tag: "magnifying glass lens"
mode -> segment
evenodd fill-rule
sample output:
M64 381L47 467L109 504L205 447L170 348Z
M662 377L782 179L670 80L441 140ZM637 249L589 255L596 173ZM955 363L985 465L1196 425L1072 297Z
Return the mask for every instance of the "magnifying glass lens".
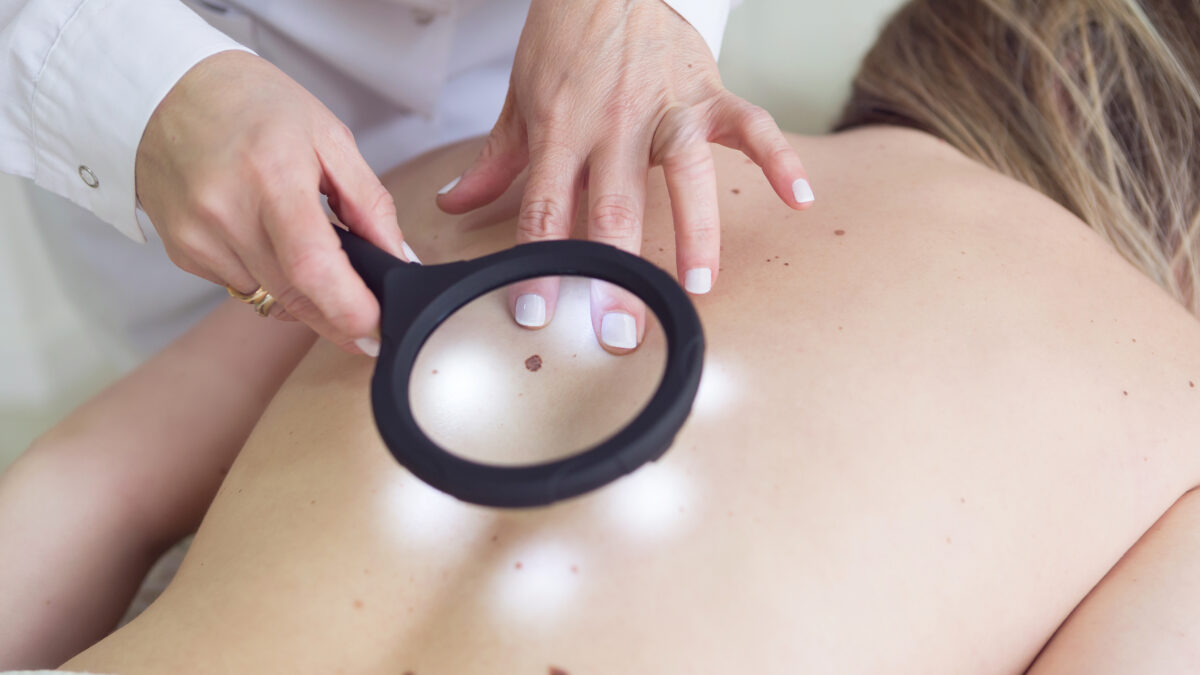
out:
M634 351L618 355L605 350L600 344L591 317L591 297L610 298L620 289L583 277L561 277L522 282L519 287L503 287L472 300L446 319L425 342L416 359L408 385L410 403L417 424L435 444L459 458L495 466L533 465L562 459L592 448L627 426L646 406L660 385L666 366L667 345L654 313L646 309L641 344ZM615 342L634 329L634 317L617 306L607 320L607 336ZM558 302L548 306L537 292L558 283ZM514 301L520 305L520 318L526 323L544 322L544 328L534 329L517 324L510 309Z

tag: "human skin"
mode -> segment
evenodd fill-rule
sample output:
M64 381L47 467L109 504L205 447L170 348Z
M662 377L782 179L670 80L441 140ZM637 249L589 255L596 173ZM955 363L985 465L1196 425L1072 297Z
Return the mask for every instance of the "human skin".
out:
M665 458L617 484L549 508L507 512L464 505L433 493L396 465L375 434L366 393L372 362L319 343L285 383L229 472L173 585L142 616L65 665L94 672L534 673L661 672L1011 673L1024 671L1081 601L1177 500L1199 483L1200 324L1069 213L1035 192L967 160L947 145L912 130L873 128L828 137L791 139L822 188L822 205L801 216L780 205L756 169L736 153L718 151L725 266L721 288L696 301L708 338L705 382L693 414ZM456 219L419 205L438 176L478 150L466 143L422 158L385 177L399 203L415 205L404 214L405 235L426 263L476 256L509 245L514 224L496 212ZM657 174L650 184L643 251L668 269L674 256L668 198ZM646 489L655 496L653 513L621 508ZM480 321L480 331L516 330L502 313ZM496 368L529 357L518 343L497 357ZM559 396L557 413L573 414L573 399ZM537 418L515 418L536 432ZM517 401L496 399L502 413Z

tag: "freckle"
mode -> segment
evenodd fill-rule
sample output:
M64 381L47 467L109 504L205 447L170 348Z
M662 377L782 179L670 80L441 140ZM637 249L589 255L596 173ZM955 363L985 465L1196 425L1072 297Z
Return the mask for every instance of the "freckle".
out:
M1136 338L1131 338L1131 342L1133 343L1137 343Z
M966 500L965 497L960 497L960 503L966 504Z
M368 575L370 574L370 570L366 568L364 568L363 571L364 575Z
M433 369L432 372L433 376L434 375L438 374L439 371L437 369Z
M659 247L659 252L663 252L666 250L662 247Z
M839 229L834 231L835 236L844 236L845 234L845 230Z
M574 574L578 574L579 570L578 566L576 565L572 565L571 568L571 572Z
M686 65L689 69L693 68L693 64L690 63Z
M778 255L774 256L774 259L778 260L780 257L781 256Z
M244 491L243 490L239 488L238 490L237 488L236 494L240 494Z
M577 354L572 354L572 358L576 358L577 356Z
M737 188L734 188L731 190L732 194L739 195L741 194L741 190Z
M961 255L966 255L966 251L960 251Z
M523 568L523 563L519 561L515 563L514 568L518 570L524 569Z
M353 603L353 606L357 609L362 609L364 605L363 601L359 599L355 599Z
M310 503L310 505L315 505L317 503L316 500L311 500Z
M497 542L498 540L498 535L494 535L491 537L491 541L493 542Z
M843 331L843 326L838 326L838 330L841 331Z
M549 667L548 675L570 675L566 670L553 666Z
M770 263L771 261L771 259L769 258L765 260L765 262Z
M952 543L952 539L951 537L947 537L946 536L945 541L947 544L951 544Z
M540 355L534 354L525 360L525 368L531 372L537 372L542 366L542 360Z
M1149 460L1148 456L1144 456L1143 458L1144 462L1148 462Z

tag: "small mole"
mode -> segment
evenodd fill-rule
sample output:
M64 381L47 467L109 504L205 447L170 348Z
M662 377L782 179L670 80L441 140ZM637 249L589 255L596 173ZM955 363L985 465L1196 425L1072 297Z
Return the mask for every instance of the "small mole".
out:
M431 374L435 375L438 374L439 371L437 369L433 369Z
M666 250L662 247L659 247L659 252L663 252Z
M542 366L542 360L540 355L535 354L525 360L524 364L527 370L531 372L537 372Z
M311 500L310 503L310 505L315 505L317 503L316 500Z
M404 672L403 675L416 675L414 671L409 670Z
M1190 388L1195 388L1195 386L1194 381L1189 381L1189 383L1188 383Z
M577 354L572 354L572 358L577 358Z
M693 64L690 63L686 65L690 69L694 67Z
M1124 390L1123 391L1123 396L1129 396L1128 391Z
M239 488L236 492L236 494L240 494L244 491L243 490Z
M834 231L835 236L844 236L845 234L845 230L839 229Z
M364 605L363 601L360 599L355 599L353 603L353 606L357 609L362 609Z
M843 331L843 326L838 326L838 330L841 331Z
M966 502L966 501L965 497L960 497L960 503L965 504Z
M566 670L553 666L549 667L548 675L570 675Z
M523 563L519 561L517 561L514 566L515 569L519 570L523 569Z
M781 256L778 255L774 256L774 259L778 260L780 257Z
M950 537L946 537L945 541L947 544L951 544L952 542L952 538Z
M765 262L770 263L772 261L769 257Z
M966 255L966 251L960 251L961 255Z
M1144 462L1148 462L1149 460L1148 456L1144 456L1143 459Z
M493 542L497 542L498 540L498 535L492 535L491 540Z
M737 188L734 188L731 190L732 194L739 195L741 194L741 190Z
M578 566L576 565L572 565L570 569L573 574L578 574L579 570Z
M1131 338L1131 342L1133 343L1137 343L1136 338Z

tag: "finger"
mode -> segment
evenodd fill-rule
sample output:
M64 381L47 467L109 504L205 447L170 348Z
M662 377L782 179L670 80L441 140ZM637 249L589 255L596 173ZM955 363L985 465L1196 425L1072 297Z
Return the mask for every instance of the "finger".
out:
M800 158L781 131L770 114L760 107L751 104L732 94L728 94L714 109L713 127L714 133L712 140L725 146L741 151L761 168L775 191L783 201L793 208L801 210L809 208L815 200L810 182Z
M676 236L677 273L686 290L693 294L704 294L710 291L718 275L720 251L720 225L715 168L710 146L698 137L661 158L670 201Z
M522 124L518 121L511 93L498 120L480 153L469 168L459 177L454 179L439 191L437 201L439 208L450 214L462 214L493 202L504 194L529 163L528 140Z
M351 266L337 236L329 224L311 187L304 187L301 181L268 194L262 209L263 224L277 258L286 288L275 295L289 312L307 323L320 334L348 351L355 352L353 341L371 335L379 321L379 306L374 296ZM315 317L309 301L321 318Z
M517 244L569 238L574 218L577 192L582 164L576 155L564 146L557 144L542 144L531 156L529 176L518 219ZM515 321L521 326L535 329L545 326L552 317L557 301L559 280L556 276L515 283L509 291L510 307Z
M402 237L397 221L394 199L360 154L350 131L339 123L323 143L318 144L317 155L322 171L320 191L329 196L329 202L341 221L354 233L395 256L402 257Z
M164 247L170 260L181 269L196 276L203 278L215 284L232 288L243 294L249 295L256 291L259 285L255 278L242 263L240 259L227 244L214 238L205 227L192 226L183 229L171 237L164 237Z
M631 147L627 144L615 143L601 147L593 154L589 169L588 239L607 244L636 255L641 251L648 160L648 148ZM591 292L591 316L596 335L605 349L618 353L624 353L636 348L645 331L645 305L637 296L611 284L593 281Z

